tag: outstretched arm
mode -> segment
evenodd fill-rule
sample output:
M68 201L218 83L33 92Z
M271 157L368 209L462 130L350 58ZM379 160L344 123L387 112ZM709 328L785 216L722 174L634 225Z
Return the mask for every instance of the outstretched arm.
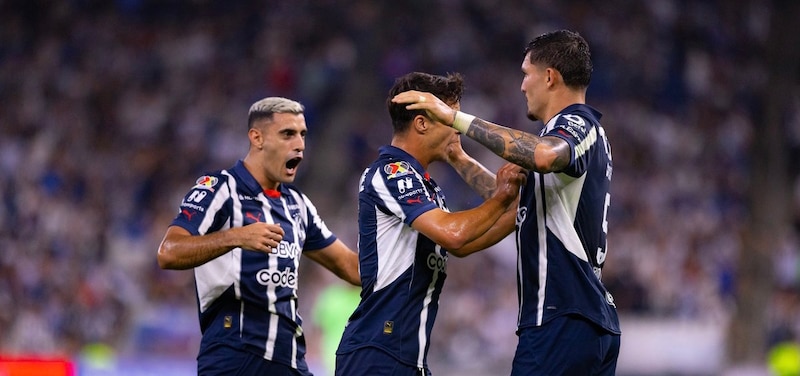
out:
M497 155L506 160L527 169L543 173L562 171L570 162L570 149L567 142L557 137L546 136L540 137L536 135L495 124L451 108L435 96L429 93L416 91L406 91L395 96L392 101L396 103L406 103L409 110L425 110L430 117L453 127L463 134L482 144Z
M549 136L541 137L525 132L498 125L473 116L469 119L463 120L468 124L463 126L466 130L464 134L485 146L500 157L528 169L543 173L562 171L570 163L570 149L568 143L561 138Z

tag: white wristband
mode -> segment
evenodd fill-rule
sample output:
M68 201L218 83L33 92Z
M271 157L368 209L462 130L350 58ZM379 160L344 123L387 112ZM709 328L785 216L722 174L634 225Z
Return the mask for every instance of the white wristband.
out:
M453 122L452 127L462 133L466 134L466 133L475 117L475 116L459 111L457 111Z

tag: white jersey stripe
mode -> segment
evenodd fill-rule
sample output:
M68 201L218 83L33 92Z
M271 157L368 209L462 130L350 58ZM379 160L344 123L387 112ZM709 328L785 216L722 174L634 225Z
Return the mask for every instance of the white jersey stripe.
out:
M294 230L292 231L295 244L299 244L299 229L302 227L298 220L300 218L293 218L288 209L288 204L283 196L281 200L284 210L284 214L290 221ZM291 359L293 368L297 368L297 351L298 343L297 345L298 331L302 333L299 326L291 342L292 346L291 351L292 355ZM293 320L297 320L298 312L297 314L296 300L291 300L290 305L291 313ZM303 252L298 252L297 257L294 258L294 269L299 271L299 263L302 253ZM295 196L296 202L302 202L301 198ZM295 289L294 294L295 298L297 297L297 293ZM304 209L302 213L306 213Z
M194 269L196 284L197 294L199 301L199 309L201 313L206 311L214 300L220 296L229 285L239 286L239 276L238 271L230 270L231 259L235 259L240 255L241 249L237 248L232 251ZM207 213L202 222L198 228L198 234L204 235L213 223L214 218L216 213L220 210L231 195L231 190L236 188L235 182L232 186L220 186L220 191L215 196L208 208ZM230 222L223 227L223 229L230 228Z
M584 261L588 261L588 255L577 233L574 229L574 223L578 205L584 185L586 173L577 179L568 175L559 173L544 174L544 180L548 194L546 202L547 227L563 244L568 251Z
M375 208L377 227L377 242L387 246L378 248L378 274L372 291L378 291L389 285L414 263L414 252L399 252L395 250L414 250L417 237L417 232L410 227L398 223L405 219L405 214L386 186L380 174L373 174L372 184L384 204L395 216L390 216Z
M537 305L537 314L536 321L537 325L541 325L543 319L545 299L547 284L547 268L548 264L547 251L548 253L546 238L546 223L544 214L546 209L543 199L543 175L536 173L535 187L536 218L537 222L539 249L539 283Z
M575 146L575 157L576 159L584 155L591 147L597 140L597 132L596 128L592 127L587 135L585 139Z
M431 281L426 291L423 308L420 313L420 324L418 330L419 351L417 361L417 367L424 368L425 349L427 345L427 323L429 314L428 309L432 300L436 288L436 284L439 276L439 271L433 273ZM437 244L435 247L435 253L439 254L441 250L441 246Z
M272 360L274 352L277 335L278 323L278 317L275 302L277 301L276 286L269 283L266 287L266 293L269 301L268 310L270 317L269 329L265 346L265 350L264 359ZM262 204L262 210L265 216L265 223L276 223L271 214L271 206L268 201L263 192L258 194L258 199ZM275 254L268 254L268 270L276 270L278 267L278 256Z

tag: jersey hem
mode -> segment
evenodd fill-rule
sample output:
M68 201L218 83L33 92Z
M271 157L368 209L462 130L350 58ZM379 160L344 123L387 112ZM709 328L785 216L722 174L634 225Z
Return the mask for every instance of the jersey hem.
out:
M390 350L382 346L375 344L363 344L355 347L349 348L346 350L337 350L335 355L343 355L347 354L366 348L374 348L379 350L385 353L400 363L408 366L415 367L420 367L420 365L418 365L416 361L410 361L400 358L394 353ZM421 366L427 369L428 368L427 361Z
M571 311L557 314L550 316L544 319L541 325L531 324L519 325L516 331L517 336L522 331L527 329L536 328L540 327L545 325L554 319L559 317L566 316L575 316L579 318L583 319L595 325L601 329L611 334L617 335L621 335L621 330L617 328L612 328L598 320L586 315L579 312Z

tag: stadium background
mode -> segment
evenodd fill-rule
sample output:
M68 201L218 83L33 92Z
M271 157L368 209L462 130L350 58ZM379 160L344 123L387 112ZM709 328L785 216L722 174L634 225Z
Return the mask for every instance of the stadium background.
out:
M199 334L191 271L159 271L154 251L183 194L204 171L229 167L246 153L246 109L263 96L280 95L303 101L307 109L307 150L297 183L311 197L332 230L355 248L357 176L391 135L384 100L394 77L415 70L441 74L455 70L466 75L467 89L462 106L468 113L531 132L537 128L524 117L524 97L519 93L521 50L531 37L558 27L579 30L592 46L595 70L587 101L602 111L615 158L608 261L603 280L615 296L625 334L619 368L619 375L667 375L766 374L769 352L781 343L796 344L800 330L800 164L800 110L798 2L741 0L563 1L442 0L433 2L311 1L0 0L0 277L0 369L12 359L68 359L80 375L193 374ZM516 299L513 243L505 241L492 249L465 259L450 258L446 288L429 356L436 375L507 375L515 344ZM340 284L308 262L301 271L301 313L305 317L311 367L324 376L323 320L315 313L323 290ZM472 207L480 201L446 166L430 171L447 193L452 209ZM494 170L503 162L467 139L464 147Z

